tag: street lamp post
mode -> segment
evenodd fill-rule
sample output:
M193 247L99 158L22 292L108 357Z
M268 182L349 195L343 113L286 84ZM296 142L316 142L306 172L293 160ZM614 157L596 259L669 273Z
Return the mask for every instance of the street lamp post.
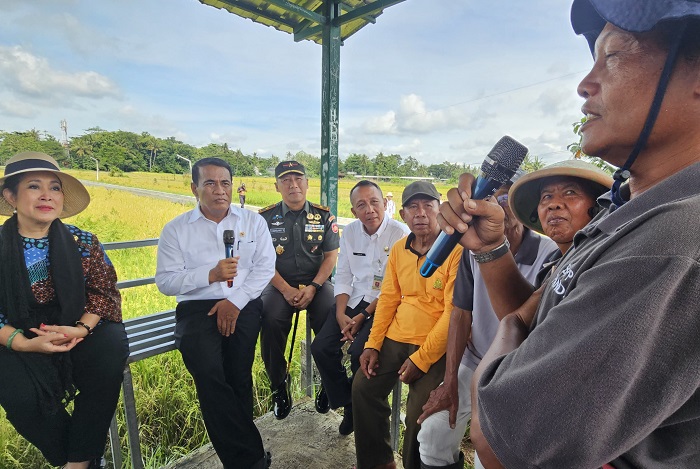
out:
M99 162L96 158L92 157L90 157L96 164L96 180L99 180Z
M192 164L191 160L182 156L178 154L176 154L176 158L177 157L184 160L188 162L189 164L190 174L192 171Z

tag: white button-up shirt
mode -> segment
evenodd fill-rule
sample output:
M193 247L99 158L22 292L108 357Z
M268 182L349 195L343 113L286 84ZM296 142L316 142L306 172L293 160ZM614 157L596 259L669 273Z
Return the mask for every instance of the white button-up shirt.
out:
M370 303L379 296L380 291L390 250L394 243L409 233L407 225L392 219L385 213L382 223L375 234L369 236L360 220L355 220L346 226L343 230L340 242L340 250L336 270L334 292L335 296L347 293L350 297L347 305L352 308L356 307L362 299Z
M157 266L155 278L156 284L163 294L176 296L177 301L211 299L227 299L242 310L250 300L259 297L274 275L276 256L266 222L259 214L231 205L228 214L221 222L217 223L205 217L198 207L177 217L165 225L158 243ZM221 259L225 258L225 247L223 241L224 230L234 230L234 256L240 256L237 275L233 282L233 287L229 288L226 281L209 284L209 272Z

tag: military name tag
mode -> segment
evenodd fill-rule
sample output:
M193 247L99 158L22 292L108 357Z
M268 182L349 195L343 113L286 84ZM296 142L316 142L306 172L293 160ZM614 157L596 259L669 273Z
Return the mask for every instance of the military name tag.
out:
M305 227L305 232L322 232L324 231L324 227L322 225L306 224Z
M286 229L284 228L274 228L270 229L270 231L271 234L284 234L286 231Z

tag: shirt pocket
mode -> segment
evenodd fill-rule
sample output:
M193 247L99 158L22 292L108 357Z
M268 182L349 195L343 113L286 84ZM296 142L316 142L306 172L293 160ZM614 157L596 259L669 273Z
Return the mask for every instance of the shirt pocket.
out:
M257 249L258 243L253 240L249 241L241 241L238 247L238 251L237 255L240 256L239 263L240 268L248 269L252 267L254 263L255 253Z

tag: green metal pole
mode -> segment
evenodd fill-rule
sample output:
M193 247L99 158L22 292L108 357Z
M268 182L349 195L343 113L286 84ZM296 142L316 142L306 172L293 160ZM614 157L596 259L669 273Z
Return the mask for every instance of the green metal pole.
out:
M324 7L326 22L323 27L322 42L322 101L321 124L321 204L330 207L332 213L337 216L338 188L338 149L340 58L340 27L337 21L340 11L338 0L326 0Z

